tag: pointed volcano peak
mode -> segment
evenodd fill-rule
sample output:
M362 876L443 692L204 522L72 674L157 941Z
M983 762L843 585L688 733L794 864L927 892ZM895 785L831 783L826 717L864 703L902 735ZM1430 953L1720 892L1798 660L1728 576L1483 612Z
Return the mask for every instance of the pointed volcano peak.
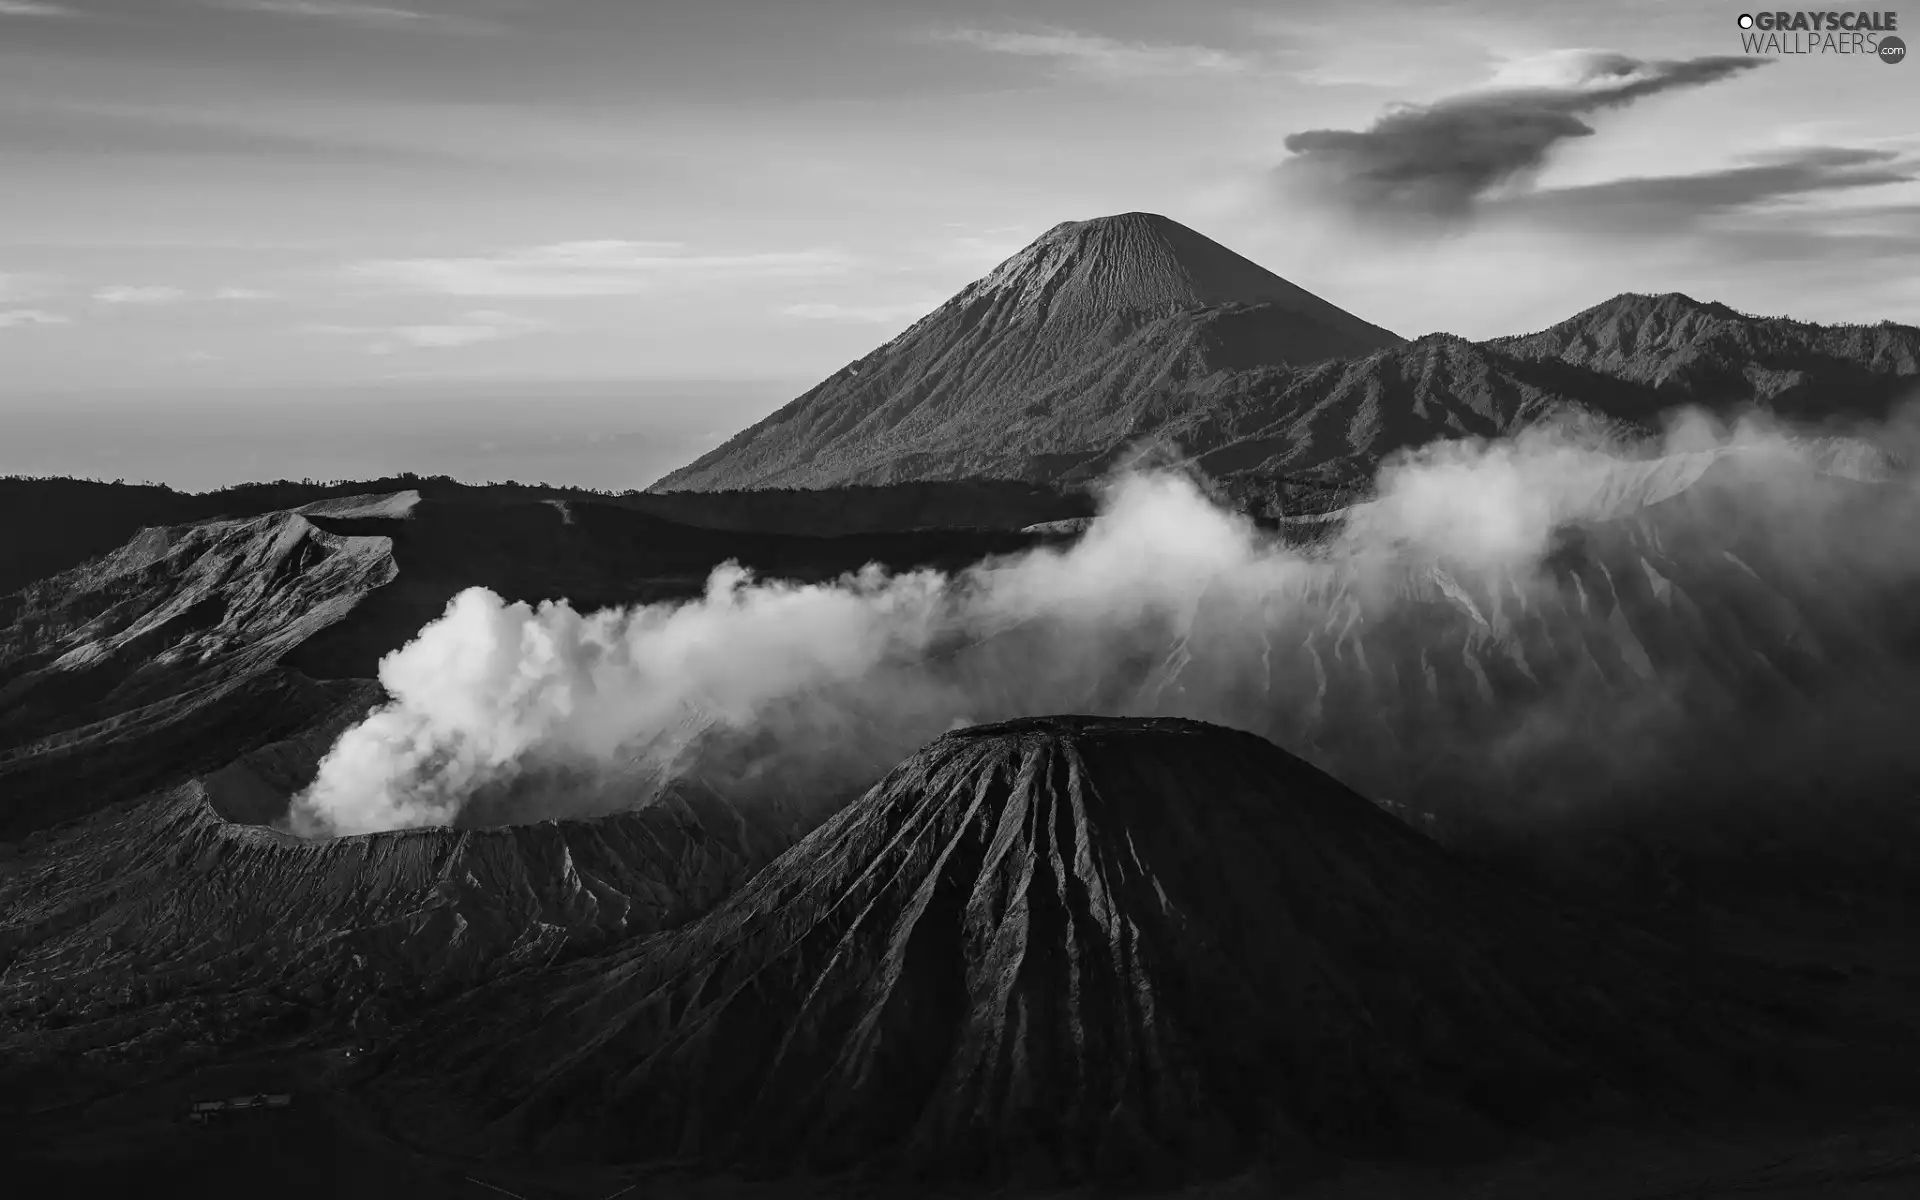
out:
M893 338L757 424L653 485L655 491L905 482L920 479L1066 479L1088 469L1175 413L1217 401L1249 373L1369 354L1402 341L1164 215L1134 212L1057 225Z
M1004 299L1011 292L1024 316L1052 321L1086 318L1101 321L1117 312L1167 313L1226 305L1273 304L1344 331L1361 327L1377 338L1381 332L1215 241L1161 214L1131 212L1055 225L962 294L990 292Z
M563 1154L588 1146L626 1158L689 1157L777 1170L890 1164L924 1176L1048 1181L1174 1179L1231 1172L1261 1153L1303 1163L1325 1153L1417 1151L1586 1107L1597 1093L1659 1092L1681 1079L1711 1078L1738 1036L1725 1008L1697 1003L1602 929L1575 925L1471 869L1333 779L1255 735L1187 720L1062 716L967 728L936 739L697 923L547 983L540 1023L511 1025L498 998L479 999L419 1061L460 1061L467 1045L486 1045L506 1067L487 1082L506 1133Z

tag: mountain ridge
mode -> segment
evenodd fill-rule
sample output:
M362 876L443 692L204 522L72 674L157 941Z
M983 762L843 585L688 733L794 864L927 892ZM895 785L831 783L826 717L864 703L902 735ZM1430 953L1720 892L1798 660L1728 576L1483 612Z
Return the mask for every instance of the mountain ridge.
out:
M1830 326L1747 313L1679 293L1622 293L1537 332L1475 341L1442 332L1407 340L1365 323L1167 217L1131 213L1056 226L902 333L648 490L654 493L973 478L1078 486L1142 454L1191 463L1236 494L1278 497L1306 474L1330 471L1350 486L1386 454L1442 437L1502 437L1538 420L1568 416L1604 427L1651 432L1665 410L1688 404L1722 411L1755 404L1793 420L1878 419L1920 380L1920 329L1894 324Z
M700 459L656 482L649 491L791 484L818 486L985 474L1016 479L1005 463L1024 454L1073 453L1089 435L1122 440L1159 419L1158 407L1190 403L1184 383L1238 370L1340 357L1398 343L1400 339L1326 302L1190 229L1155 214L1133 213L1056 226L894 338ZM965 462L952 462L955 446L967 446Z

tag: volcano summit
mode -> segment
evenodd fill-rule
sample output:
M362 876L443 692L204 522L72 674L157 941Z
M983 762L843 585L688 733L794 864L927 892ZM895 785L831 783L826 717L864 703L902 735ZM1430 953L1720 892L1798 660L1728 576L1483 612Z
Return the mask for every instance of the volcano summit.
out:
M1291 1169L1325 1154L1426 1155L1627 1101L1678 1101L1751 1082L1760 1011L1689 980L1677 956L1568 918L1464 864L1332 779L1255 736L1186 720L1043 717L959 730L929 744L700 921L603 958L481 989L401 1043L399 1080L475 1063L459 1090L485 1098L501 1132L565 1157L688 1158L782 1171L864 1165L955 1178L1163 1181L1231 1170L1258 1156Z
M1401 341L1167 217L1137 212L1056 226L895 338L692 464L658 481L654 491L805 486L976 476L1048 478L1149 430L1213 394L1207 383L1227 373L1363 355Z
M1409 341L1361 320L1171 219L1138 212L1058 225L899 335L696 461L653 484L654 493L988 479L1075 487L1143 458L1191 464L1246 507L1319 511L1360 490L1384 457L1440 439L1505 437L1543 421L1571 417L1594 428L1651 433L1664 411L1689 404L1724 413L1752 405L1794 421L1883 420L1920 377L1920 329L1894 324L1828 327L1746 314L1679 294L1623 294L1538 333L1477 342L1438 332Z

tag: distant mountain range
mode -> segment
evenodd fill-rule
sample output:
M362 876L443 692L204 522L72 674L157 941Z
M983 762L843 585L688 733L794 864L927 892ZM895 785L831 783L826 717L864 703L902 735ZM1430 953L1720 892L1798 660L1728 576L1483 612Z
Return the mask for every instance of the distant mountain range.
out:
M1195 464L1234 492L1282 495L1290 485L1333 487L1364 477L1386 452L1443 437L1504 434L1552 413L1638 426L1677 404L1725 407L1753 402L1798 419L1882 414L1894 398L1920 381L1920 329L1893 324L1829 327L1741 313L1679 294L1623 294L1538 333L1479 342L1439 333L1408 341L1329 304L1177 222L1154 214L1132 213L1057 226L901 334L715 450L657 482L650 491L836 486L971 477L1073 485L1149 448Z

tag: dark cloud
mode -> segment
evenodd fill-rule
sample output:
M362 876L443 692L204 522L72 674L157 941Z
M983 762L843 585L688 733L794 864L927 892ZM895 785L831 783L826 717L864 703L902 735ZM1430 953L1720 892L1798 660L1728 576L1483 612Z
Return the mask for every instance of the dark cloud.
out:
M1572 52L1541 62L1534 78L1450 97L1428 105L1395 107L1366 130L1308 130L1290 135L1283 144L1293 155L1278 168L1283 184L1367 216L1443 222L1463 219L1496 187L1543 167L1554 146L1595 132L1583 117L1670 90L1717 82L1771 60L1741 56L1645 61L1614 53Z
M1920 164L1891 151L1842 147L1811 147L1760 154L1731 167L1680 175L1630 177L1594 184L1537 190L1486 204L1485 211L1547 222L1559 227L1593 230L1657 229L1676 232L1773 202L1875 186L1911 182L1920 177ZM1859 218L1875 211L1898 212L1894 209L1860 210Z

